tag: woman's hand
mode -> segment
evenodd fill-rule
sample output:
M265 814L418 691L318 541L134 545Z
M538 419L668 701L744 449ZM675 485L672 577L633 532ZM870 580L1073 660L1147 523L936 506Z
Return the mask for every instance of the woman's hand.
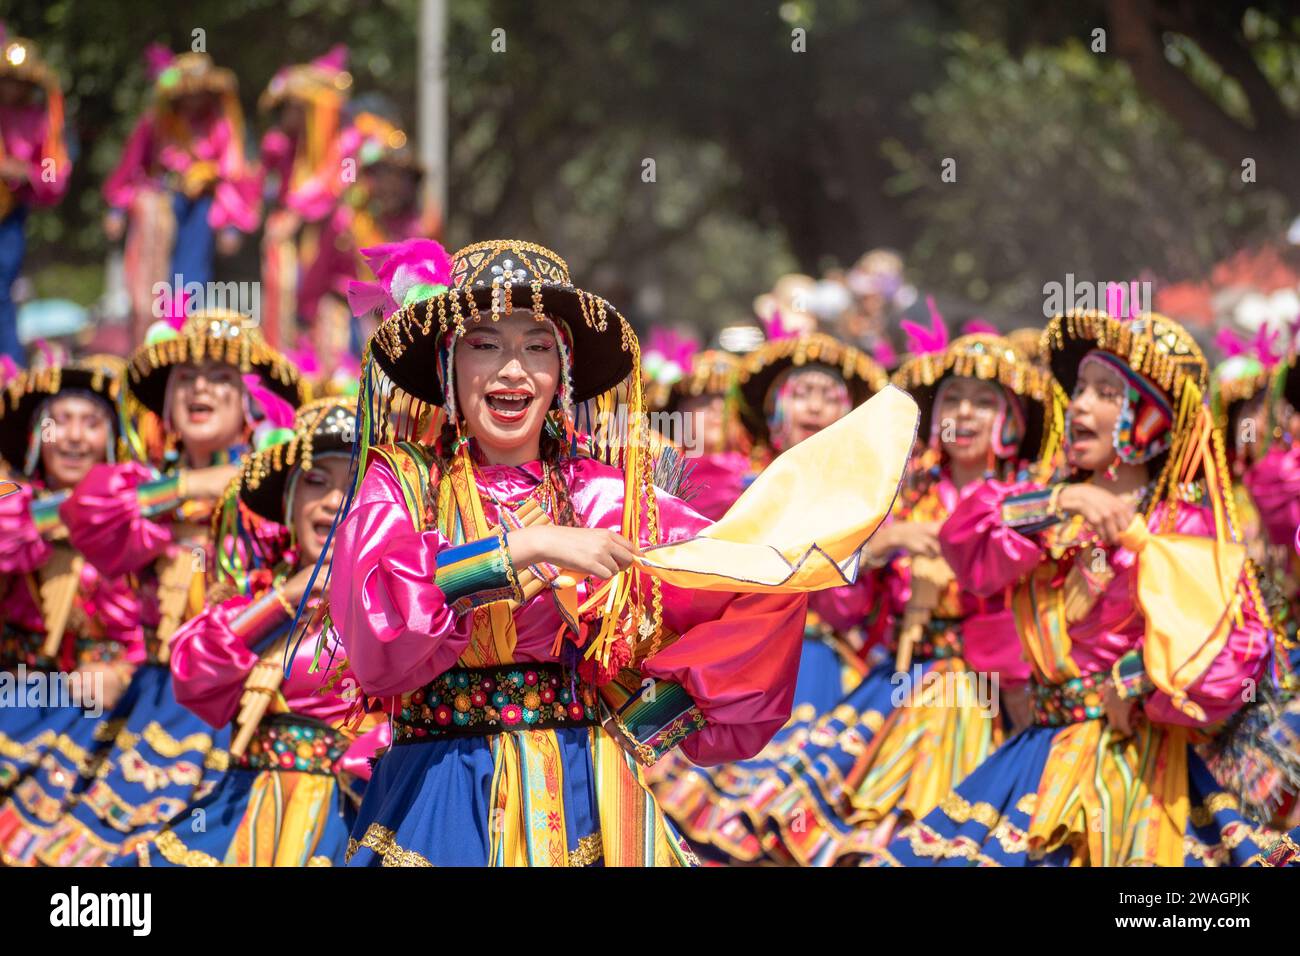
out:
M301 569L289 578L281 585L281 589L288 601L296 607L300 603L310 584L310 592L313 596L317 596L324 592L327 575L324 568L316 575L315 582L311 581L314 566L309 566Z
M126 215L120 210L114 209L106 213L103 222L104 233L108 241L115 243L121 240L124 234Z
M216 250L220 255L228 257L237 254L242 244L242 237L238 230L227 228L219 231L216 238Z
M607 579L630 566L640 551L638 547L619 533L603 529L577 528L548 524L523 528L508 532L508 544L512 560L517 568L542 562L554 565L579 577L592 576Z
M107 712L113 708L130 682L132 670L128 665L106 662L90 662L77 668L77 672L81 675L84 702L83 706L92 705L97 709ZM89 693L94 695L93 700L84 692L88 684L91 689ZM96 686L96 674L103 683Z
M1113 544L1132 522L1137 512L1133 505L1107 490L1087 483L1066 485L1058 496L1058 506L1064 512L1080 515L1105 544Z
M938 536L942 522L897 521L880 530L869 542L866 549L868 562L878 565L886 561L892 552L902 550L909 556L938 557L941 553Z
M1143 713L1137 707L1139 701L1135 698L1121 698L1113 684L1107 681L1102 694L1102 702L1108 724L1122 737L1131 736L1138 726Z
M187 469L184 473L183 489L187 497L215 500L220 499L226 488L239 472L239 464L227 464L198 469Z

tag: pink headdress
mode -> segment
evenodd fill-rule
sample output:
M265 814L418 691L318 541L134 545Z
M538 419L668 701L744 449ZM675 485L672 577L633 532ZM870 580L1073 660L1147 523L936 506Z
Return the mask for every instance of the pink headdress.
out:
M900 321L900 326L908 336L908 351L914 355L940 353L946 348L949 342L949 333L945 322L937 307L933 296L927 296L926 301L930 316L930 325L928 329L917 323L907 320Z
M417 238L363 249L361 254L376 277L376 282L350 281L348 288L348 301L354 315L361 316L380 308L385 319L406 306L445 292L451 284L452 260L442 245L435 241Z
M247 399L255 402L263 417L256 425L253 437L253 448L261 449L292 437L292 431L295 419L295 410L289 402L277 395L266 386L258 374L244 374L242 378ZM252 422L253 416L251 407L245 406L245 416Z
M1000 335L999 331L995 326L979 317L977 317L966 322L962 327L961 331L963 335L977 334Z
M175 61L175 54L169 48L162 44L155 42L148 45L144 52L144 56L148 78L152 82L156 81L163 71L169 67Z
M672 385L690 373L694 356L699 350L699 343L694 339L680 335L675 331L656 328L650 331L646 348L642 355L642 371L647 379L662 385Z
M768 341L780 339L796 337L798 333L796 329L788 326L784 323L780 309L774 310L769 318L761 320Z
M21 374L19 367L12 357L7 354L0 353L0 388ZM3 43L3 37L0 37L0 43ZM0 31L4 28L0 25Z
M339 72L346 71L349 54L347 44L337 44L326 53L313 60L312 65L326 71Z
M1275 367L1279 360L1274 347L1279 333L1265 324L1260 327L1251 339L1247 340L1229 328L1221 329L1214 340L1216 345L1229 359L1241 356L1257 359L1266 370Z

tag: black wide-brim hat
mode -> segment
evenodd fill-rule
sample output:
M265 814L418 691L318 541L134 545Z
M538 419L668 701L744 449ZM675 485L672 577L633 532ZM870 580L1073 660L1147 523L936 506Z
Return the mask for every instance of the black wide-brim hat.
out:
M288 482L296 469L310 469L315 458L328 453L350 453L357 434L356 409L354 400L347 398L328 398L311 401L297 410L295 417L294 436L289 440L254 453L246 457L236 481L240 499L255 515L275 523L287 525L292 517L285 512L285 498Z
M495 240L469 245L452 255L452 286L444 292L405 307L381 323L368 346L372 358L386 377L408 394L432 405L443 406L445 398L438 368L438 356L447 332L458 335L477 322L491 321L516 309L530 309L562 324L570 354L573 401L579 403L605 393L626 379L635 366L640 347L629 323L606 299L573 286L565 260L542 246L514 240Z
M268 388L296 409L310 398L310 388L291 361L267 343L256 326L240 313L206 309L190 317L179 331L161 328L157 324L150 332L150 341L136 349L129 362L127 389L129 396L162 419L168 377L175 366L189 362L218 361L237 367L241 373L257 373Z
M1098 349L1115 355L1162 390L1173 406L1177 405L1187 384L1194 386L1199 396L1207 394L1209 381L1208 363L1195 339L1176 321L1155 313L1146 313L1133 318L1116 318L1097 311L1059 315L1050 321L1042 334L1041 348L1047 358L1053 376L1066 397L1072 395L1077 382L1079 364L1089 352Z
M65 366L54 366L29 370L18 375L0 391L0 457L16 473L22 473L32 429L35 425L33 418L42 402L70 390L86 391L101 398L109 405L112 416L114 440L120 439L120 430L116 411L121 379L125 364L121 357L105 355L93 355Z
M740 411L742 423L756 441L765 442L770 440L768 421L768 399L771 388L781 374L792 367L824 367L837 373L844 379L854 408L863 403L890 383L885 368L864 352L822 332L770 340L747 356L738 374L739 391L742 399Z
M1283 396L1295 411L1300 411L1300 371L1297 370L1297 366L1300 362L1293 358L1285 371L1283 381Z
M1025 433L1020 442L1020 458L1033 461L1039 454L1051 398L1050 383L1034 362L1006 338L986 333L976 333L958 337L941 351L916 355L906 360L893 375L893 383L911 394L920 408L918 434L923 443L929 439L935 399L940 384L949 377L969 377L998 384L1018 398L1025 417Z

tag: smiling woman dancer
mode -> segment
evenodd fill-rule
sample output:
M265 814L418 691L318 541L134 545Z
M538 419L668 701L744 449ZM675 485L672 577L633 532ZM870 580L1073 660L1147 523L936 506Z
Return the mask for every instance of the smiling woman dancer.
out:
M179 630L172 641L171 667L177 700L218 729L232 722L231 764L214 791L177 815L173 824L115 864L203 866L308 866L341 864L355 812L351 782L368 779L375 747L387 738L388 724L381 723L358 736L341 728L358 681L345 666L326 677L310 668L321 621L315 617L309 634L290 634L295 609L306 599L313 608L326 578L314 568L328 547L332 525L348 490L350 452L355 433L354 406L329 398L309 403L297 412L296 434L288 441L250 455L224 498L220 524L242 526L242 510L290 529L288 548L279 554L263 548L267 566L240 577L240 593L213 604ZM287 646L295 653L288 677L282 681ZM331 659L337 649L327 643L324 652Z
M849 635L865 619L873 594L865 575L855 583L810 594L791 719L755 758L716 767L694 767L676 753L653 773L655 794L667 814L699 849L710 857L750 862L761 854L747 834L736 828L728 810L767 783L779 760L803 742L816 717L830 709L858 684L867 669ZM739 372L740 412L761 462L798 446L832 425L889 384L885 370L868 355L824 333L811 332L796 336L778 335L747 357Z
M827 866L854 847L883 843L899 822L924 816L951 788L990 755L1010 729L1027 721L1026 683L1029 677L1009 607L1001 594L981 597L964 592L939 552L939 531L956 505L990 477L1013 478L1038 451L1045 418L1046 383L1035 367L1004 338L985 334L965 335L948 344L946 328L929 344L915 337L911 356L895 374L893 382L913 394L921 408L921 445L892 520L868 545L868 561L877 567L869 579L886 628L887 655L849 695L821 715L802 746L785 757L762 787L737 808L725 828L762 847L771 861Z
M38 850L40 861L49 865L98 865L147 837L180 810L225 761L205 722L175 701L168 664L170 639L179 626L202 609L205 572L215 560L233 560L238 552L213 546L209 519L249 445L260 414L273 407L295 408L304 400L297 371L238 314L200 311L178 330L159 322L132 357L127 376L125 429L140 458L151 457L156 469L134 462L95 466L59 510L72 542L103 575L129 576L139 597L148 655L115 708L99 726L100 738L112 744L80 784L74 800ZM149 447L136 421L162 422L164 448Z
M673 586L641 572L645 545L692 538L709 523L677 499L653 487L641 398L638 342L628 323L608 302L571 285L565 263L545 248L514 241L484 242L459 251L449 264L437 244L421 241L385 249L375 272L386 287L376 296L353 294L357 306L386 302L390 314L370 343L363 385L358 488L338 532L329 610L365 692L391 700L395 745L379 759L363 802L350 853L352 865L683 865L692 859L642 781L639 767L678 744L700 763L732 760L756 753L789 715L806 601L799 595L731 592ZM628 379L630 437L614 434L616 386ZM575 430L575 405L593 399L596 439ZM379 444L394 413L399 420L398 436L429 437Z
M1281 833L1246 817L1268 818L1269 796L1253 786L1270 773L1250 748L1253 724L1237 722L1248 690L1275 682L1275 637L1242 547L1231 540L1235 525L1222 443L1203 401L1209 370L1198 346L1181 326L1157 314L1124 319L1090 313L1055 318L1044 332L1044 347L1059 387L1055 400L1070 474L1054 487L987 481L960 503L940 533L941 549L965 589L988 597L1009 588L1019 636L1032 668L1033 723L991 755L926 817L901 829L888 847L867 856L868 863L975 865L1242 865L1258 862ZM1223 744L1242 729L1241 744Z
M15 673L21 665L28 674L68 672L68 690L81 696L66 704L57 684L50 684L51 697L38 703L22 699L0 708L0 792L11 791L0 806L0 859L12 866L26 861L31 847L61 809L63 800L97 747L93 737L95 718L113 706L145 654L136 598L126 581L105 579L70 546L58 517L58 506L97 463L116 460L124 448L119 441L115 405L125 362L112 356L94 356L68 365L27 371L0 390L0 459L21 480L20 491L0 500L0 669Z

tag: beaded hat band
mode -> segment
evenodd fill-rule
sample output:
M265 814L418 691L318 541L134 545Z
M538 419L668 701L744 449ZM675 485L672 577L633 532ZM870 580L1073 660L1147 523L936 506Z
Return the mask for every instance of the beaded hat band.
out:
M67 365L28 370L12 379L0 392L0 456L15 472L27 472L29 446L33 440L33 418L42 403L66 391L88 392L102 399L113 413L114 436L120 447L110 448L110 456L116 460L125 456L125 448L121 446L116 411L125 363L120 357L109 355L93 355Z
M883 366L864 352L822 332L805 335L772 339L744 358L737 374L741 403L740 411L743 423L755 440L764 443L770 442L769 426L767 421L768 403L774 386L783 373L792 368L823 366L839 374L845 380L853 407L861 404L889 384L889 377Z

